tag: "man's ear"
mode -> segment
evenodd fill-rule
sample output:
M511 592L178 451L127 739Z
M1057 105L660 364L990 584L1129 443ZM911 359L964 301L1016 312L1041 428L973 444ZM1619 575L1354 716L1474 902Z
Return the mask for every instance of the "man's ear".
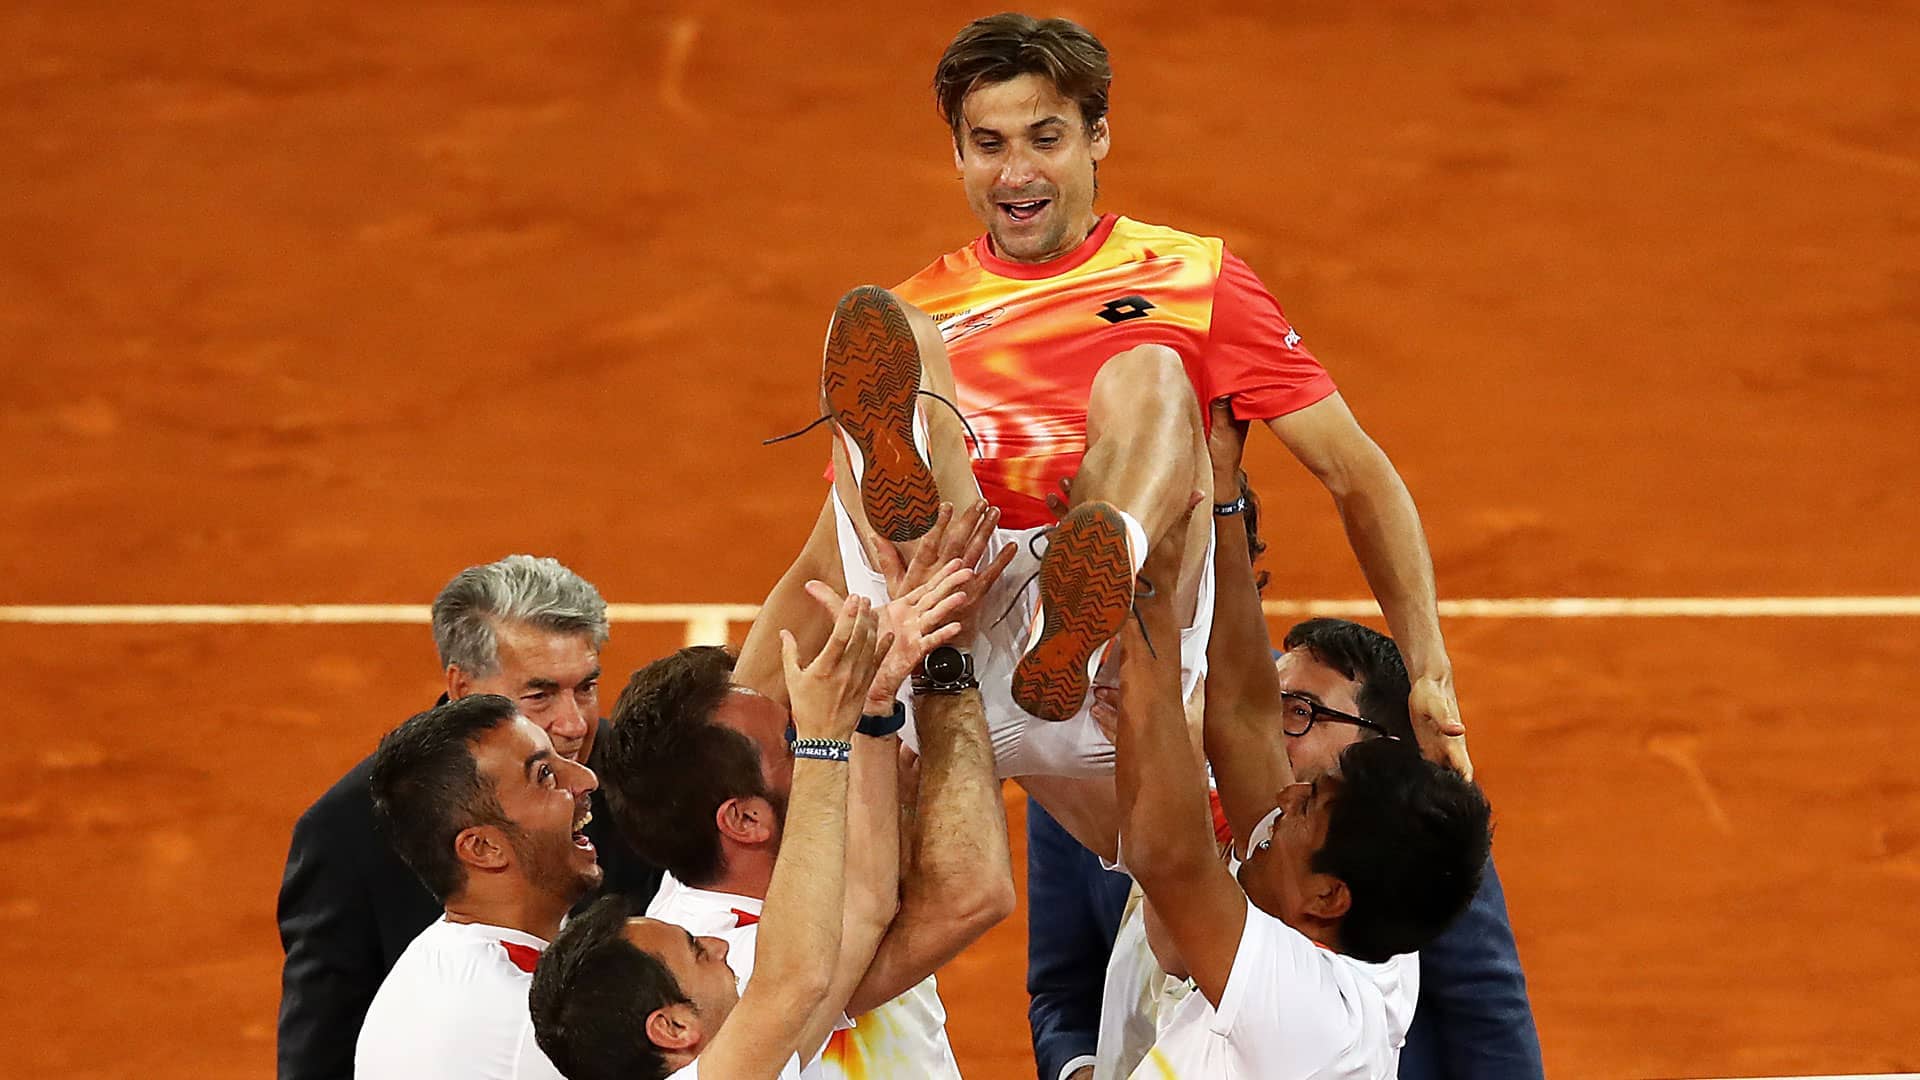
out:
M499 870L507 868L512 862L512 851L499 827L491 825L475 825L463 830L453 839L456 856L464 865L482 870Z
M649 1014L645 1022L645 1033L653 1044L668 1052L689 1052L694 1050L699 1040L699 1034L693 1023L693 1011L690 1004L682 1002L662 1007Z
M1304 909L1308 915L1330 923L1339 921L1351 909L1351 895L1345 882L1329 874L1315 873L1308 881L1309 892Z
M471 676L460 668L457 664L449 664L445 670L446 692L449 700L457 700L470 694L473 682Z
M762 845L774 840L775 833L775 818L771 804L764 798L756 796L728 799L716 809L716 824L723 837L742 845Z
M1092 125L1091 134L1091 158L1096 163L1102 161L1109 153L1111 146L1109 121L1107 117L1103 117Z
M957 131L953 138L953 159L956 170L964 170L964 158L962 145Z

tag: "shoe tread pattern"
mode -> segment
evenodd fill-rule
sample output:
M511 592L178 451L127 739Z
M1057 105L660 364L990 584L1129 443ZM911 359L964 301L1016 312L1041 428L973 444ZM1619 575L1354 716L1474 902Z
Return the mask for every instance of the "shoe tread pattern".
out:
M918 345L904 312L887 291L866 285L844 295L836 309L823 360L823 383L828 409L841 429L858 445L864 461L861 485L862 505L869 523L880 534L896 542L917 539L933 527L940 501L936 478L914 445L913 420L921 373Z
M1038 640L1013 668L1012 695L1018 705L1032 715L1048 721L1064 721L1079 713L1091 688L1087 667L1094 653L1119 632L1131 608L1134 583L1125 525L1117 509L1106 503L1089 503L1073 509L1051 532L1039 571L1042 629Z

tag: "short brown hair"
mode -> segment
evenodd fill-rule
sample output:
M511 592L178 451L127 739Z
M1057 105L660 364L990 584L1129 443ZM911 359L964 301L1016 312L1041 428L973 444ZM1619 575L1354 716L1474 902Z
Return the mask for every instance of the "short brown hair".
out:
M961 105L965 97L980 86L997 84L1030 74L1044 76L1061 95L1077 103L1089 131L1107 114L1112 73L1107 50L1089 30L1063 18L1040 20L1025 14L1009 12L977 19L961 30L946 49L936 68L933 81L937 109L958 140L962 120Z
M616 703L600 779L618 825L636 853L685 884L701 888L721 874L723 854L714 812L730 798L771 797L755 746L745 735L715 722L715 715L732 690L733 655L718 646L685 647L636 671Z
M515 703L499 695L474 695L445 703L414 716L382 738L372 760L370 783L375 823L394 849L442 904L466 888L467 871L455 852L455 839L467 828L485 824L514 829L501 806L492 780L482 775L474 756L474 745L488 733L517 717Z

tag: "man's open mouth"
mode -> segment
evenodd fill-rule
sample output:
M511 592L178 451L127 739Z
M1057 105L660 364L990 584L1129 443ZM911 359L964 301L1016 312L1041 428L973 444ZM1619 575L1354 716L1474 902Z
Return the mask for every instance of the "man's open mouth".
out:
M1015 222L1025 222L1031 220L1045 210L1051 200L1045 198L1014 202L1003 202L999 204L1003 212Z
M592 820L591 811L583 811L574 824L572 839L575 846L586 850L594 850L594 843L584 834L585 827Z

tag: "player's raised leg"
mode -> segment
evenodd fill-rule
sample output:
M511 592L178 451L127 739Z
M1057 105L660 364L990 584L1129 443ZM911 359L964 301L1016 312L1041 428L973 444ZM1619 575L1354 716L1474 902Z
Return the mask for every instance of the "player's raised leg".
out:
M1188 520L1194 492L1211 490L1200 407L1180 356L1168 347L1147 345L1116 355L1101 367L1094 380L1089 401L1086 452L1074 482L1073 501L1107 501L1135 517L1146 534L1148 548L1158 544L1172 525Z
M835 308L823 351L821 396L824 410L845 434L834 439L835 492L858 536L872 532L891 537L932 525L941 500L954 504L956 517L982 499L972 473L962 419L940 401L956 401L954 380L937 326L926 314L877 287L863 286L845 293ZM848 564L860 550L843 548L830 494L799 556L769 593L742 647L734 679L782 702L785 691L778 630L791 630L807 656L824 641L829 624L803 587L812 578L851 588L854 573L880 579L871 566ZM929 470L935 495L932 514L926 511L925 490ZM877 508L872 514L893 528L876 530L867 507L871 501ZM860 470L849 454L850 444L861 453ZM912 556L912 542L901 545L903 555Z
M1131 610L1137 574L1148 550L1176 526L1189 530L1179 580L1152 583L1155 588L1173 590L1175 610L1185 625L1194 615L1211 515L1189 515L1196 493L1207 498L1212 486L1197 402L1178 354L1161 346L1140 346L1112 358L1095 377L1089 406L1088 447L1073 485L1070 511L1053 531L1040 567L1040 596L1028 649L1013 671L1013 699L1030 714L1052 721L1072 718L1084 704L1102 648L1119 630Z
M914 541L931 529L941 501L951 502L961 512L981 497L970 471L962 421L940 401L953 402L953 380L938 330L929 317L877 286L860 286L846 293L836 306L823 355L821 401L841 437L835 443L836 489L855 524L899 544Z

